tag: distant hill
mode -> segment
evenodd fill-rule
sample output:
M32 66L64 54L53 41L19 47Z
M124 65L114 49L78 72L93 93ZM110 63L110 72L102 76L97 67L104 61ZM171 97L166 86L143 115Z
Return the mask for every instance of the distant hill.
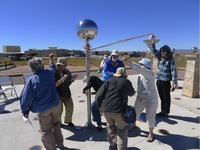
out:
M174 52L181 53L191 53L192 52L191 49L176 49L176 51Z

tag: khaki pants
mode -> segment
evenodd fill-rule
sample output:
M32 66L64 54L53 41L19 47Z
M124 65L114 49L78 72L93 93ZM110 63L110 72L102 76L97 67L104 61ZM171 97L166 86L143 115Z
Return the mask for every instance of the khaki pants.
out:
M128 124L124 121L121 113L114 113L104 112L103 114L108 124L107 127L107 137L110 144L117 144L118 148L118 150L127 150L127 142L128 128Z
M63 108L63 104L65 107L65 112L64 123L68 123L72 122L72 118L74 106L72 98L70 97L69 99L61 98L62 104L62 109L61 107L62 113L61 111L61 116L62 118ZM63 119L60 119L61 124L63 122L61 120Z
M44 147L48 150L56 150L56 145L59 146L63 145L63 136L61 132L59 118L60 120L61 103L58 104L58 105L51 108L43 112L39 112L38 115L40 127L40 131L42 134L41 140L42 140Z

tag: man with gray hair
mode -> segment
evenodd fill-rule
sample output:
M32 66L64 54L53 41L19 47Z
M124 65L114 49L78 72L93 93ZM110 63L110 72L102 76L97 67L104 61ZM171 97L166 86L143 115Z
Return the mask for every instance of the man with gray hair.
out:
M128 96L133 96L135 93L135 91L130 80L127 79L126 71L124 67L119 67L116 72L117 73L113 74L113 78L111 78L104 82L104 83L99 89L96 94L96 98L95 99L100 110L101 111L102 111L105 118L107 122L107 136L109 144L110 144L109 149L112 150L117 150L117 146L119 150L127 150L127 141L128 129L128 125L129 124L124 121L123 115L126 111L127 106L128 102Z
M49 56L50 65L49 69L44 69L44 64L41 58L39 58L35 57L30 60L29 60L28 64L33 73L33 74L27 81L21 94L20 99L21 110L24 117L28 119L29 113L30 111L34 113L37 113L39 119L40 129L41 134L42 132L42 137L41 139L45 148L48 150L56 150L56 147L60 148L64 147L63 144L63 136L61 132L59 118L60 120L61 106L61 102L58 94L56 90L56 87L54 79L55 65L53 62L53 56L52 52Z
M117 68L121 67L125 67L124 63L120 60L119 59L119 54L120 54L118 50L113 50L111 54L110 55L110 56L105 62L103 66L103 73L102 80L105 81L109 79L110 78L112 78L114 73L116 73Z

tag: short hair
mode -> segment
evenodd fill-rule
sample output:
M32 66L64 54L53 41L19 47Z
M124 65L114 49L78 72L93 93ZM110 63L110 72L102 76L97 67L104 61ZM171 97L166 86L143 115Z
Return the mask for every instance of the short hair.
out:
M44 70L44 64L42 58L34 57L33 58L29 60L28 65L33 73L35 73L41 70Z

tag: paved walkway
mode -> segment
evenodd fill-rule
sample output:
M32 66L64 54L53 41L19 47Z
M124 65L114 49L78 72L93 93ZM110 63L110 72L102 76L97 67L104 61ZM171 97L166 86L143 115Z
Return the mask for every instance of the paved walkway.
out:
M180 88L171 93L172 97L171 112L169 118L156 118L155 139L152 143L146 142L146 138L148 134L148 127L147 123L143 122L137 121L137 128L128 134L128 150L173 150L199 149L200 130L199 121L199 106L200 98L192 98L186 97L181 95L182 89L183 81L179 81ZM39 127L37 119L36 114L30 113L30 119L33 125L32 127L29 123L25 123L21 118L21 116L19 100L11 97L9 97L10 99L6 104L5 111L0 114L0 150L28 150L32 147L37 146L31 150L40 150L39 147L44 148L40 139ZM76 80L71 86L73 100L74 102L74 108L73 121L77 128L79 127L83 129L78 131L73 128L66 126L62 128L62 132L64 137L64 145L72 150L107 150L109 145L106 138L106 130L105 126L102 132L98 131L93 127L89 127L86 125L87 121L87 100L86 95L82 94L82 90L85 85L81 80ZM132 82L135 89L136 87L136 81L137 75L132 75L128 77ZM17 91L20 96L23 85L17 85ZM129 98L129 104L134 105L135 96ZM170 134L163 134L159 131L162 129L167 130ZM158 113L160 110L160 106L157 111ZM0 99L0 102L3 102L3 99ZM92 96L92 100L94 100L94 96ZM92 123L96 125L93 121Z

